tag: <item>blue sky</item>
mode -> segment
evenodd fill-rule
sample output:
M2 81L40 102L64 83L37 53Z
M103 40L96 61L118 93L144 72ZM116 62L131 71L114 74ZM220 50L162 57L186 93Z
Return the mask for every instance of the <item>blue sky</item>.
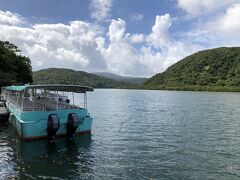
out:
M33 70L37 70L52 67L60 67L91 72L101 71L114 73L122 75L141 76L151 76L157 73L162 72L168 67L176 62L189 55L200 50L224 46L239 46L240 42L240 0L227 0L223 1L215 0L153 0L149 1L145 0L73 0L69 1L65 0L43 0L39 1L25 0L0 0L0 39L10 41L14 43L22 50L22 54L30 57L32 61Z
M91 14L89 10L90 5L92 1L82 0L73 0L69 1L63 0L43 0L39 1L25 0L0 0L0 9L3 11L8 11L12 12L17 13L35 23L39 21L43 23L68 23L69 21L78 20L90 22L94 23L94 19L91 18ZM127 27L129 32L134 33L147 33L151 32L151 27L155 20L155 16L158 14L163 14L170 13L176 16L180 15L183 12L177 6L177 4L170 0L151 0L151 2L147 2L146 0L130 0L132 1L124 0L118 0L112 1L111 14L108 19L114 18L112 19L120 18L128 21ZM136 22L131 19L134 14L139 14L144 15L143 20ZM102 22L105 27L109 26L107 22Z

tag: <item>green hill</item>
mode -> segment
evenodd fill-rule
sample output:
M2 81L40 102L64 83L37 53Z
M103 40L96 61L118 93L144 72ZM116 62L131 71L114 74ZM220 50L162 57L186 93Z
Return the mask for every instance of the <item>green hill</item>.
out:
M50 69L45 69L33 72L33 84L77 84L82 85L91 86L95 88L126 88L130 86L132 85L129 83L118 81L114 81L114 80L98 76L94 74L85 72L83 71L76 71L68 69L52 68L48 68Z
M240 91L240 47L224 48L220 48L212 49L201 51L187 57L168 68L165 72L157 74L151 78L143 84L143 88L150 89L158 89L181 90L196 90L219 91Z

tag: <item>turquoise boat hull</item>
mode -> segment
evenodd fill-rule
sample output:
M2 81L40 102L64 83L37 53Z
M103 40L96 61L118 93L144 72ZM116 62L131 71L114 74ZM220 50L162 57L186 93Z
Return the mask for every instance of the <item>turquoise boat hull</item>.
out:
M60 119L60 127L57 132L55 136L62 136L66 135L66 125L69 113L77 113L80 118L80 125L76 131L76 135L87 133L91 133L92 120L94 120L90 116L87 110L83 108L75 109L58 110L52 111L21 111L13 104L8 102L7 104L6 102L6 107L10 114L9 120L11 121L18 134L22 139L29 140L47 138L47 126L48 116L51 114L57 114Z

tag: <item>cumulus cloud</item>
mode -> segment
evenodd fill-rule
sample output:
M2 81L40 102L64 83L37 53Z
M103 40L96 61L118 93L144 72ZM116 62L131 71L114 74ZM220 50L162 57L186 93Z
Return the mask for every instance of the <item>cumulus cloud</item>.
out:
M169 41L169 33L168 31L172 23L172 22L171 18L169 14L166 14L161 16L157 15L156 18L154 26L153 25L151 34L149 34L147 38L147 42L151 45L152 45L156 48L162 48L164 46L168 45Z
M19 15L15 13L12 13L8 11L5 12L0 10L0 24L11 25L20 25L24 23L24 19Z
M233 4L233 5L227 8L222 12L218 14L215 14L214 17L208 18L207 18L196 26L197 27L192 28L191 31L185 32L182 33L181 39L185 39L195 44L200 44L204 46L206 48L210 48L226 46L226 47L233 46L239 46L240 44L240 20L239 22L240 16L240 4Z
M220 26L221 30L223 30L225 32L232 34L240 35L240 4L236 4L234 5L228 9L227 9L226 13L223 17L219 18L218 22Z
M115 42L122 41L123 38L125 33L125 25L126 25L125 21L119 18L118 20L112 20L112 22L109 27L109 37L111 42Z
M92 71L106 68L106 63L98 49L97 38L99 38L98 33L94 31L95 29L91 24L80 21L74 21L67 24L37 24L30 27L21 27L17 25L7 25L3 23L0 23L0 40L7 40L14 43L21 49L23 54L30 57L32 61L33 69L34 70L51 67L60 67L71 68L77 70L85 68Z
M131 42L132 43L139 43L144 42L145 38L144 34L133 34L130 36Z
M239 2L239 0L229 0L225 1L213 0L177 0L179 7L183 9L185 11L190 15L194 17L205 14L210 12L215 11L222 8L227 7L235 3Z
M168 14L156 16L155 22L152 26L152 31L148 34L139 33L135 34L128 33L126 27L127 22L122 19L112 19L107 33L99 32L99 28L89 22L77 21L73 21L66 24L56 23L58 24L34 24L24 28L21 23L15 23L14 18L7 23L2 21L0 23L0 39L10 41L17 45L22 50L22 54L30 57L33 66L33 70L37 70L50 67L69 68L77 70L94 71L106 71L122 75L141 76L149 76L161 72L174 63L186 56L203 48L202 46L192 43L192 39L183 37L176 39L170 34L169 30L173 22L172 17ZM6 17L9 12L2 12ZM24 18L18 15L20 20ZM229 9L230 14L233 14Z
M112 0L91 0L90 8L91 12L91 17L96 20L100 22L105 20L110 16L110 12L112 4Z
M126 23L123 19L113 20L109 27L109 38L111 42L108 47L103 50L103 54L109 69L112 72L124 75L141 76L147 76L164 71L168 67L177 61L186 56L200 49L200 47L190 44L192 43L178 41L170 38L168 30L171 24L171 18L169 14L161 16L156 16L156 21L152 28L152 32L146 37L142 34L132 34L126 33ZM139 42L144 44L140 49L136 49L133 44ZM158 50L153 49L152 46Z
M69 68L77 70L94 71L106 71L122 75L141 76L149 76L163 71L168 67L186 56L203 49L213 47L221 46L240 45L240 27L238 19L240 19L240 5L236 4L226 8L225 13L218 14L214 19L208 20L208 19L189 31L176 34L171 33L170 29L175 22L170 14L158 15L155 17L155 21L152 25L151 32L147 34L139 33L129 33L126 28L127 22L121 18L111 20L107 33L101 30L96 24L80 21L72 21L66 24L57 23L55 24L37 24L29 25L24 27L24 18L19 15L9 12L0 11L0 39L9 41L14 43L22 50L22 54L30 57L33 66L33 70L37 70L50 67Z
M109 38L111 43L104 49L103 49L102 53L106 61L109 71L122 75L141 76L149 75L149 71L145 65L141 63L140 58L141 56L139 51L133 46L129 40L129 36L131 36L130 34L126 34L125 32L126 28L126 23L123 19L120 19L116 20L112 20L112 21L109 27L109 33L108 31Z

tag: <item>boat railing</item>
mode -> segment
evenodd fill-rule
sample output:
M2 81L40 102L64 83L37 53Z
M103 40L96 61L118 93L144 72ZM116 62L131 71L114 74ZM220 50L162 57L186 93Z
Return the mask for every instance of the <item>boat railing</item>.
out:
M20 98L16 96L9 96L7 99L7 101L13 104L19 109L22 111L54 111L58 110L77 109L81 109L82 107L66 103L67 102L58 102L54 100L48 99L40 99L34 98L32 99L28 97L22 98Z
M42 99L38 99L34 101L36 102L34 103L36 103L41 106L46 106L46 108L54 109L57 110L72 109L80 108L82 107L78 106L66 103L67 102L53 100L49 99L48 100Z

